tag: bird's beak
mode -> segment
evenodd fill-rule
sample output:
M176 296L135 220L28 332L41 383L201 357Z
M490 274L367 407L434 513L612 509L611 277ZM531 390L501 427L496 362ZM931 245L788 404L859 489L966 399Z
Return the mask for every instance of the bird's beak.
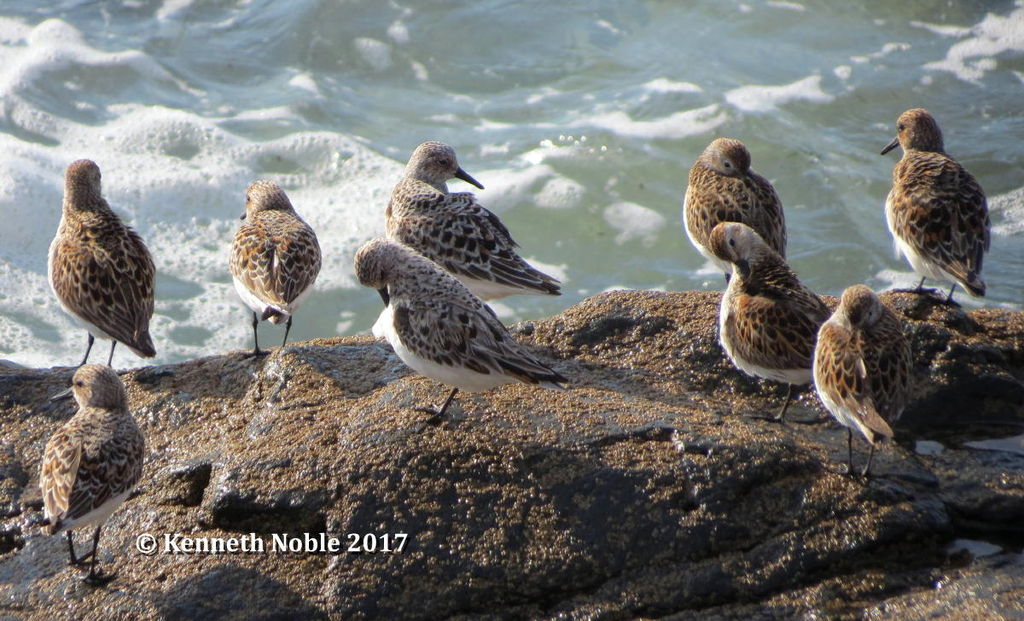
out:
M892 140L881 152L881 156L886 154L898 146L899 146L899 141L898 137Z
M485 189L477 180L467 173L460 167L457 170L454 177L462 180L475 186L480 189Z
M71 397L73 393L71 386L65 390L52 396L49 400L51 403L61 401Z
M388 306L390 301L390 297L386 286L377 290L384 303L385 306Z

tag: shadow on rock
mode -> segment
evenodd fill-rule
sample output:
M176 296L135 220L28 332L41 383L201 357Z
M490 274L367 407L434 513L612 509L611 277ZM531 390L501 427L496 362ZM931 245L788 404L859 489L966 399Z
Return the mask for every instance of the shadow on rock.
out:
M155 605L166 619L208 620L237 619L271 621L287 621L295 619L327 619L327 614L306 602L286 585L257 571L228 564L223 564L199 575L176 582L166 592L155 595Z

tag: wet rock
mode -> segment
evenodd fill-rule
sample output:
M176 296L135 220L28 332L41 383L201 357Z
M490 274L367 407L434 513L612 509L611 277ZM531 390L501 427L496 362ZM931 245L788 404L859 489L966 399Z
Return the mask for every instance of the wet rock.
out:
M1011 614L1024 593L1019 566L1011 561L1022 542L1024 467L1021 456L974 448L968 440L1018 432L1024 408L1024 314L996 310L966 311L925 296L890 292L882 297L904 316L915 344L916 399L896 428L899 441L879 449L870 481L845 475L846 432L832 423L809 390L793 408L796 424L776 424L752 418L779 407L783 387L746 377L725 360L717 339L718 293L615 292L596 296L552 318L512 328L523 343L573 382L565 393L512 384L483 394L459 394L447 421L431 427L414 408L440 402L447 389L407 370L385 344L363 337L314 340L255 357L234 353L124 373L132 407L147 437L148 459L139 493L107 521L100 547L100 563L118 577L104 590L81 585L81 570L68 568L63 538L39 535L38 466L45 440L74 410L67 402L52 404L47 397L65 388L71 371L0 367L0 510L0 611L28 619L68 617L504 619L521 618L762 618L887 616L977 618ZM949 541L966 537L991 539L1003 547L1002 562L949 551ZM279 537L336 539L337 551L296 552L274 548ZM216 552L218 544L259 541L262 551ZM136 549L139 535L151 535L161 547L151 556ZM171 543L189 540L214 551L188 555ZM925 455L912 452L917 439L934 447ZM857 460L864 460L866 446L857 438ZM968 601L972 589L986 601Z
M199 458L180 464L172 464L153 477L157 482L156 487L164 495L160 502L164 504L177 505L188 507L197 506L202 502L204 492L209 484L212 470L211 459Z

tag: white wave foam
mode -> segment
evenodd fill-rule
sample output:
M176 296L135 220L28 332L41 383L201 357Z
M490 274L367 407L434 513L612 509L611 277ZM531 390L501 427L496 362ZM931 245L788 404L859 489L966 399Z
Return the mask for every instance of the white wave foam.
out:
M637 238L645 246L653 245L661 231L665 228L666 218L652 209L630 202L619 202L606 207L603 214L607 223L619 232L615 239L616 243L620 245Z
M367 37L358 37L353 41L353 45L364 61L368 64L376 71L381 72L389 69L392 65L392 49L390 45L381 41Z
M914 27L920 28L941 36L950 37L961 38L971 33L971 28L953 26L916 21L911 21L910 25Z
M21 45L24 42L32 28L31 26L19 20L7 17L0 17L0 44L7 46Z
M795 82L779 86L750 85L736 88L726 92L725 98L728 103L743 111L758 113L773 111L780 106L793 101L807 101L815 103L826 103L834 100L833 96L824 92L821 87L821 75L812 75Z
M976 82L982 79L986 73L995 69L998 65L997 56L1004 55L1019 57L1024 55L1024 9L1018 8L1005 17L990 13L979 23L965 32L961 30L955 31L956 36L974 35L952 45L943 60L931 62L924 65L925 69L951 72L963 81Z
M654 93L699 93L704 91L700 86L690 82L681 82L662 77L650 81L641 86L643 88Z
M577 206L585 193L585 188L580 184L570 179L563 177L556 177L547 181L536 197L536 205L541 208L556 209L570 209Z
M297 73L289 80L288 84L293 87L304 90L318 96L322 96L314 78L309 73Z
M392 186L401 173L401 165L368 150L352 138L328 132L298 132L267 142L253 142L225 131L218 126L229 119L205 119L191 113L157 106L126 104L111 107L112 121L93 126L50 119L57 146L22 141L0 134L0 209L9 225L0 228L0 244L6 256L0 266L0 290L20 292L0 300L0 335L19 361L34 365L73 364L80 355L85 336L58 308L44 275L47 248L59 220L64 166L76 157L91 157L103 170L105 196L117 212L145 238L158 270L156 311L151 326L158 345L158 362L247 347L244 317L226 270L228 250L244 206L244 191L256 178L269 178L284 186L299 214L315 228L324 251L324 264L316 287L319 291L357 286L351 273L352 253L365 241L384 232L382 214ZM139 364L139 360L118 348L115 364ZM191 332L188 339L173 338L181 329ZM274 111L286 121L287 108ZM206 329L227 324L238 329Z
M726 122L728 117L718 104L712 104L705 107L678 112L654 121L635 121L625 111L617 110L602 113L570 123L569 127L596 127L624 136L653 139L679 139L708 133Z
M1024 187L989 199L990 212L997 224L992 227L993 236L1008 237L1024 233Z
M475 192L480 204L494 212L499 213L512 209L518 205L534 204L534 197L533 192L543 179L552 177L555 173L548 165L540 164L517 170L491 170L472 173L486 188ZM449 184L450 191L467 191L452 184L461 182L454 182Z
M797 12L803 12L807 10L805 6L799 3L779 0L768 0L765 4L770 7L794 11Z
M401 20L396 20L388 27L387 32L388 36L396 43L402 45L407 44L410 39L408 28Z

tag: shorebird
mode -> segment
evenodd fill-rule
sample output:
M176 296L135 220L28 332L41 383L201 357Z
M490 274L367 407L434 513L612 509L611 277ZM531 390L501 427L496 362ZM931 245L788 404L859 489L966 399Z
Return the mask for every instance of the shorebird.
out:
M107 365L111 364L115 346L119 341L140 357L153 357L156 353L149 331L149 324L154 308L154 286L155 268L148 249L139 235L121 222L101 195L101 176L99 168L93 161L82 159L69 164L65 176L65 188L61 220L56 234L50 246L48 258L48 276L53 290L62 308L88 330L88 345L80 366L87 363L95 338L112 340Z
M703 255L724 270L727 282L731 272L731 265L714 254L709 245L710 232L721 222L740 222L750 227L777 253L784 258L787 238L782 203L770 182L750 169L750 153L741 141L719 137L708 145L690 169L688 185L684 196L683 213L684 230L693 246Z
M432 414L431 421L440 421L458 391L478 392L516 381L560 390L568 380L538 360L513 338L488 306L439 266L410 248L394 241L378 238L367 243L355 255L355 272L360 283L377 290L386 306L373 328L374 336L386 338L402 361L421 374L454 387L439 410L425 409Z
M943 137L937 123L928 111L918 108L905 111L897 121L897 137L880 152L884 155L899 145L903 148L903 156L893 169L893 186L887 197L885 209L888 227L894 239L896 252L905 256L916 273L922 277L916 291L921 292L926 278L953 282L946 302L951 302L956 284L961 284L972 296L984 296L987 287L981 277L983 259L990 246L990 221L984 192L973 176L956 161L944 152Z
M559 281L535 269L516 253L518 245L497 216L479 204L472 193L449 193L446 183L449 179L458 178L483 190L482 185L460 167L453 148L443 143L431 141L419 145L408 162L403 178L394 188L386 212L387 237L405 244L438 264L483 300L495 299L515 294L537 294L560 295Z
M106 519L127 499L141 477L144 458L144 438L128 408L124 384L109 366L89 364L79 367L73 377L71 389L79 408L77 413L50 437L45 448L40 476L45 512L44 532L51 534L66 531L71 566L80 566L91 558L89 573L83 578L89 585L100 586L115 578L115 574L103 575L97 568L97 551L101 528ZM82 557L75 554L72 530L95 524L92 551Z
M854 285L844 291L837 309L820 329L815 350L813 372L817 393L834 418L848 429L848 472L853 473L852 436L854 428L870 443L870 454L861 475L867 477L876 446L879 442L894 437L891 425L899 418L909 400L912 366L912 352L900 321L865 285Z
M257 327L261 320L268 320L273 324L287 323L282 346L286 345L294 314L312 290L321 266L321 252L316 235L310 226L299 217L284 191L275 183L264 179L250 184L246 194L246 210L242 217L243 222L234 239L229 265L236 291L252 312L252 326L254 338L253 356L268 353L259 349Z
M715 256L733 265L733 272L721 302L719 327L720 341L726 353L735 366L749 375L787 384L786 400L774 420L782 421L791 399L793 386L811 383L812 359L818 328L829 316L829 310L819 297L804 286L779 254L769 247L753 229L742 223L720 223L710 232L709 246Z

